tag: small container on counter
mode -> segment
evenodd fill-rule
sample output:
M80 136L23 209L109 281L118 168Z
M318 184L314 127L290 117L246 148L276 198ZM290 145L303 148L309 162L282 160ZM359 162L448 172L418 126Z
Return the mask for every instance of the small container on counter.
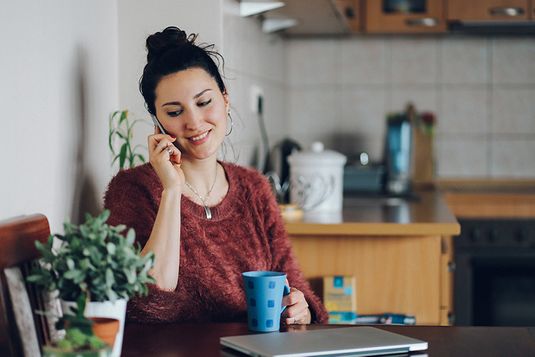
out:
M342 209L343 195L343 178L344 166L347 160L345 156L337 152L330 150L324 150L324 145L320 142L314 142L309 150L293 152L288 158L290 166L290 202L299 205L305 212L340 212Z

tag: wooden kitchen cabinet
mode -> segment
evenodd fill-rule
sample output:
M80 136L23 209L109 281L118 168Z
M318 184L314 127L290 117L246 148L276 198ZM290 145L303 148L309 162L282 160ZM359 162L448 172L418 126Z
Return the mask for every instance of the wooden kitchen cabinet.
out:
M363 15L362 10L363 8L361 0L333 0L333 3L343 23L347 26L348 30L352 33L357 33L362 32L363 26Z
M446 32L444 0L365 0L364 4L365 8L365 31L368 33L437 33Z
M452 277L447 264L452 261L451 237L431 236L376 236L355 235L351 236L291 235L292 246L301 268L307 278L312 280L331 275L341 275L354 276L356 280L357 314L373 314L390 312L414 315L418 325L449 325L448 316L452 310Z
M532 7L535 1L531 0L472 0L468 1L464 0L447 0L447 21L490 21L494 20L498 21L526 21L533 17L533 11Z
M287 222L286 226L295 255L306 278L313 282L320 281L322 277L333 275L350 275L356 278L356 305L358 314L399 313L414 315L418 325L449 325L449 317L453 312L453 279L450 267L453 260L452 237L460 232L459 225L447 207L441 196L435 193L422 193L418 201L402 203L398 206L372 199L359 201L353 205L345 205L341 223L326 224L303 221ZM321 289L315 289L321 296Z

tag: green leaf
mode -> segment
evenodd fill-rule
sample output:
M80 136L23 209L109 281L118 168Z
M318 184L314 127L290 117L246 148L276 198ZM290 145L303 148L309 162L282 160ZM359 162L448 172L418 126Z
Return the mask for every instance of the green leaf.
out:
M106 246L108 254L113 255L115 254L116 250L116 246L112 243L110 242L109 244L108 242Z
M80 272L76 270L72 270L65 272L64 277L67 279L73 280L80 275Z
M126 241L128 244L129 245L133 245L135 240L135 231L131 228L130 228L127 233Z
M128 113L128 112L129 111L125 110L121 112L121 116L119 120L119 124L120 124L127 119Z
M124 168L124 164L126 159L127 152L129 144L128 143L124 143L121 148L119 156L120 159L119 166L122 170Z
M109 267L107 270L106 268L106 286L110 287L115 283L115 279L112 271Z

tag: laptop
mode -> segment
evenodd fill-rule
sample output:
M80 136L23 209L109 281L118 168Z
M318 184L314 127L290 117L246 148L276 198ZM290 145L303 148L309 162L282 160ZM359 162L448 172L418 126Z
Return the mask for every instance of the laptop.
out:
M404 354L409 352L427 350L428 342L367 326L336 328L289 332L280 332L260 334L223 337L219 339L221 345L251 356L273 357L280 356L288 357L315 356L338 356L342 355L361 356L366 356L392 354Z

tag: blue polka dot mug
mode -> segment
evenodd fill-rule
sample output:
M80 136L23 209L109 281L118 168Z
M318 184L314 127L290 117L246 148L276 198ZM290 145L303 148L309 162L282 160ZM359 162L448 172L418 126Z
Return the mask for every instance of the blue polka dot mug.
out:
M280 317L286 306L282 306L282 300L283 296L289 294L290 289L286 284L286 273L268 271L251 271L242 273L247 302L248 318L248 326L251 331L266 332L278 331L280 326Z

